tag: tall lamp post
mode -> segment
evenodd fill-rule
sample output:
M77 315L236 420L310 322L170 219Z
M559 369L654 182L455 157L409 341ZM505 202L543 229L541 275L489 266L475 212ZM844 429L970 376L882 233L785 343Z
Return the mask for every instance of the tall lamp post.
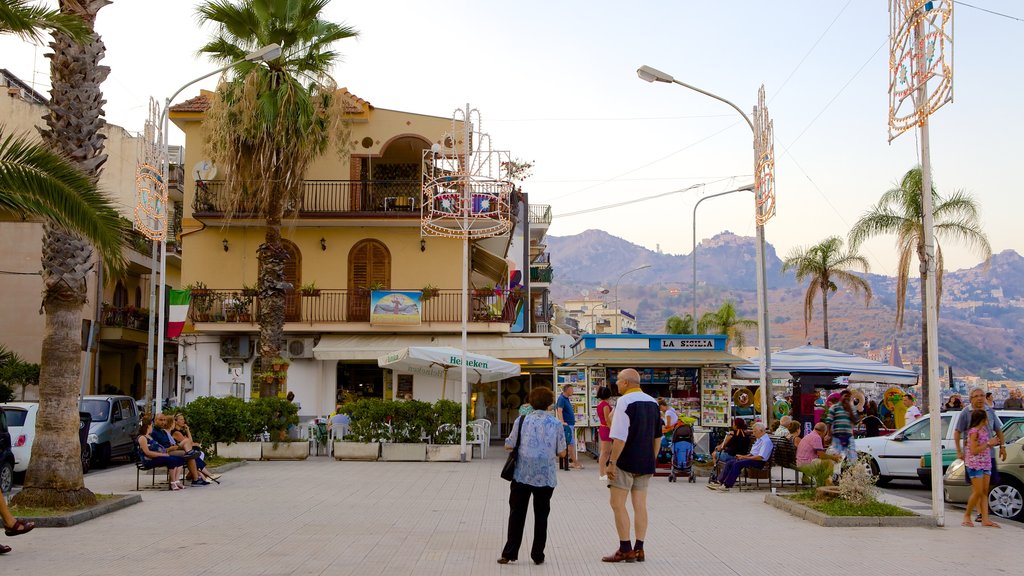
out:
M651 268L651 264L646 264L620 274L614 286L614 302L617 308L617 312L615 318L615 334L621 333L620 325L621 309L620 301L618 297L618 289L619 283L624 276L640 270Z
M754 191L754 184L749 184L739 188L718 193L703 197L696 202L693 211L692 261L692 320L696 330L697 316L697 279L696 275L697 265L697 254L696 219L697 209L702 202L709 199L742 191Z
M281 55L281 47L277 44L270 44L248 54L242 59L209 72L186 83L176 90L165 102L161 112L158 125L161 131L160 158L162 169L163 196L159 204L163 212L163 227L153 238L153 250L155 255L159 242L159 275L151 274L150 290L149 333L148 341L146 403L148 411L152 399L150 395L153 389L151 385L155 380L156 405L153 412L159 412L161 407L163 379L163 357L165 322L164 315L161 311L159 326L155 326L155 316L157 304L157 276L163 284L166 272L166 240L168 228L166 214L166 187L169 177L168 149L169 115L170 104L180 93L193 84L246 62L263 62L273 60ZM159 301L162 310L164 306L163 292L161 289ZM154 328L157 328L156 343L156 353L154 358Z
M648 82L674 83L729 105L738 112L751 129L753 137L755 188L755 211L757 240L756 250L758 305L759 375L764 391L761 396L761 417L767 422L767 410L770 387L768 377L770 366L766 277L764 223L774 215L774 171L773 126L768 119L763 86L759 90L757 106L754 110L754 122L745 112L732 102L722 97L678 80L666 73L645 65L637 70L638 77Z

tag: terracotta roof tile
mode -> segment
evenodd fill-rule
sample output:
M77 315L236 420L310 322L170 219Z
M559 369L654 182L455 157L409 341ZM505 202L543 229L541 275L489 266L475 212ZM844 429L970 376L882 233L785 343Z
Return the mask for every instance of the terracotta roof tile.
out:
M209 98L205 93L178 104L171 107L169 111L186 113L195 112L204 112L208 110L210 106L210 102ZM372 104L350 92L347 88L340 88L339 91L345 98L345 112L352 114L359 114L363 112L363 106L373 109Z

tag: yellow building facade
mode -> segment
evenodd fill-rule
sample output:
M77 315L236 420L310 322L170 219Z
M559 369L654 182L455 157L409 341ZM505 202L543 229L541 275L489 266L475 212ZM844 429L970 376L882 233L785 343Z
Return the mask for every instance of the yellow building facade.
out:
M393 373L377 367L377 358L405 346L459 346L462 309L463 241L420 235L421 183L425 152L435 145L459 149L462 126L444 118L377 108L342 88L337 94L347 100L345 116L351 126L347 157L330 150L315 161L306 173L299 203L284 220L281 232L288 255L287 280L285 343L282 355L290 359L286 386L301 404L300 417L326 416L347 395L437 400L445 389L447 398L457 400L458 387L424 374ZM205 154L204 115L214 94L207 92L171 108L170 118L185 134L185 197L181 239L183 255L181 282L192 289L192 301L178 363L180 402L204 395L251 397L262 391L254 369L258 331L257 252L266 230L260 217L237 210L228 217L222 171ZM529 296L507 288L510 234L471 242L469 317L470 350L523 363L546 362L549 354L542 338L508 334L518 310L529 305ZM385 292L389 303L401 299L418 312L418 322L386 322L370 311ZM475 416L496 420L498 408L486 400L498 395L480 393L474 406Z

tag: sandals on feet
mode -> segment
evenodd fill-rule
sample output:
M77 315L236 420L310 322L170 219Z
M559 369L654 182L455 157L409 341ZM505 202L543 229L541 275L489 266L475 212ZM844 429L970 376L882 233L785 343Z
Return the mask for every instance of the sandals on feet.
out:
M1 555L9 553L12 549L11 547L4 545L0 545L0 555Z
M982 526L984 527L997 528L1001 528L1001 525L995 522L989 521L988 523L982 522Z
M974 523L970 520L965 520L963 521L962 521L961 525L965 527L975 527Z
M30 532L35 526L35 522L25 522L17 519L15 523L12 527L5 527L5 532L6 536L12 537Z

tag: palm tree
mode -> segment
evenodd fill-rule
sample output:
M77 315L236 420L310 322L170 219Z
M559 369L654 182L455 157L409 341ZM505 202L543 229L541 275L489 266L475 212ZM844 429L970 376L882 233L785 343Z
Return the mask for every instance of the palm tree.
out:
M694 324L692 316L690 314L686 314L683 318L677 315L670 316L666 321L664 329L666 334L690 334L694 333Z
M109 275L117 275L124 266L124 258L122 253L123 239L120 219L115 206L108 197L97 190L95 183L64 157L39 144L33 142L25 135L4 135L0 127L0 207L24 217L32 216L45 218L55 225L71 230L89 240L100 251Z
M23 506L73 507L96 502L94 494L84 487L78 435L79 422L78 409L79 380L81 375L81 321L83 305L87 302L87 279L94 266L94 251L90 243L63 227L45 224L42 254L43 305L46 314L40 365L40 407L37 418L36 436L23 490L12 501ZM104 126L102 84L110 69L99 64L105 53L105 46L94 30L96 15L110 0L78 0L60 2L60 15L76 18L84 23L90 33L80 41L59 31L53 33L51 64L51 99L45 120L47 127L40 130L44 144L68 157L92 182L96 182L107 157L104 151L104 136L99 132Z
M699 320L697 327L700 333L707 333L719 334L727 336L727 344L731 341L735 346L742 347L745 341L743 330L747 328L756 328L758 323L754 320L738 318L734 301L725 301L717 311L705 313Z
M24 0L0 0L0 34L14 34L28 41L42 43L44 30L58 31L80 41L88 38L91 32L91 28L75 15L67 14L41 6L30 5Z
M921 168L915 167L908 171L896 186L883 194L877 204L864 213L849 232L849 243L854 249L871 237L884 234L895 234L899 257L896 300L897 308L896 325L902 329L911 259L916 255L919 265L922 318L922 351L928 350L925 283L928 267L924 241ZM947 198L941 197L933 186L931 191L933 202L933 217L935 240L935 263L937 294L941 302L943 263L940 241L959 241L987 261L991 256L991 247L980 223L977 203L971 195L963 191L957 191ZM922 392L926 411L929 388L927 354L922 354Z
M836 236L832 236L809 248L795 247L783 263L782 272L793 270L798 282L811 279L805 295L804 310L805 338L808 334L810 321L813 315L814 300L820 291L823 319L824 348L829 348L828 308L828 295L837 291L839 284L843 284L856 293L864 292L866 306L870 301L872 294L869 282L850 271L855 268L865 273L869 270L868 261L854 251L843 252L843 240Z
M347 154L346 126L342 122L342 98L336 92L336 86L328 73L340 56L331 47L334 42L358 35L352 27L323 20L320 13L330 0L243 0L237 3L224 0L208 0L198 7L199 22L218 24L218 31L199 51L217 62L230 63L261 47L274 43L282 46L282 56L266 63L244 63L234 67L231 79L222 84L205 120L213 162L226 169L225 185L230 214L243 207L265 219L265 241L259 248L258 268L260 357L264 365L278 355L283 343L286 284L284 269L287 257L281 238L281 224L287 209L299 200L306 168L334 142L340 155Z

